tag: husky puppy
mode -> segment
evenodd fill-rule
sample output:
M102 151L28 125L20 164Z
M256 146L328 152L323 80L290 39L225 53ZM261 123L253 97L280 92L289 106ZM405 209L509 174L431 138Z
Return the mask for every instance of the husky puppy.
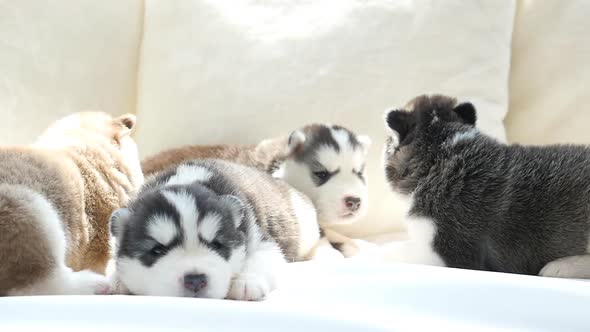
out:
M386 117L387 126L391 131L385 153L385 170L388 181L394 190L406 196L412 202L407 221L409 240L403 243L394 244L389 258L398 261L512 273L558 277L590 278L590 149L584 146L562 145L539 147L503 144L481 133L476 127L476 110L471 103L458 103L454 98L438 95L418 97L410 103L410 107L389 112Z
M129 197L143 182L136 146L130 135L135 125L135 115L125 115L115 118L101 112L85 112L71 115L56 122L31 146L0 147L0 295L92 294L108 292L108 281L103 275L110 256L109 231L109 217L114 210L125 203Z
M346 257L355 255L359 249L352 239L342 235L329 227L336 225L352 223L366 215L368 208L368 196L367 175L365 171L366 158L371 141L368 136L358 135L343 127L335 125L311 124L293 132L289 137L287 143L287 148L279 169L273 174L308 196L314 204L318 214L318 220L326 239Z
M358 136L344 127L319 124L312 124L292 133L288 140L288 152L283 164L274 174L305 194L313 201L318 213L319 222L325 226L352 223L365 215L368 208L368 199L367 176L365 172L366 155L371 142L368 136Z
M255 167L270 173L275 177L283 180L310 198L318 213L318 219L325 235L321 242L322 252L331 255L341 255L329 249L330 243L341 251L344 256L354 256L358 251L358 247L353 240L334 231L330 226L354 222L366 215L368 207L368 198L367 177L365 169L366 156L372 140L367 136L357 135L344 127L321 124L310 124L293 132L289 135L265 140L256 145L235 146L229 145L193 145L165 151L145 159L141 164L146 176L160 171L188 160L210 158L221 159Z
M261 300L277 286L276 274L286 262L303 260L319 240L319 230L313 205L306 197L283 182L257 169L225 161L212 159L187 162L161 173L147 181L137 198L130 203L128 207L117 210L111 218L112 231L117 240L116 276L113 280L119 292L146 295L216 298L227 298L239 300Z

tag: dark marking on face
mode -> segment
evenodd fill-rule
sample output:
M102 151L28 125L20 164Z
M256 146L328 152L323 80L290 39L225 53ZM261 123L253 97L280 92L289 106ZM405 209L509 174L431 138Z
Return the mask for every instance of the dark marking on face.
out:
M133 257L139 259L144 266L151 266L173 249L184 246L185 233L180 219L181 215L163 194L161 190L150 190L142 192L141 196L129 206L131 212L123 226L123 233L118 252L118 257ZM164 191L189 195L193 197L195 202L195 207L199 213L199 219L194 221L194 227L198 228L198 224L210 213L214 213L220 217L219 228L214 239L207 241L199 236L199 242L216 252L227 261L230 257L233 249L243 244L245 240L244 232L237 227L232 208L219 198L222 197L200 183L196 182L188 185L167 186ZM154 216L164 216L176 227L177 235L171 242L166 244L160 243L151 237L149 231L149 225Z

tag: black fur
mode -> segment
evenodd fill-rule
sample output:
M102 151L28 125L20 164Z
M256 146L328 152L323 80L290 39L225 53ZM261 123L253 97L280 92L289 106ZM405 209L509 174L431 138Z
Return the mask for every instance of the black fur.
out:
M180 215L176 209L163 195L161 188L155 186L156 181L148 182L136 200L132 201L129 207L130 215L125 219L121 234L114 234L123 238L118 252L118 257L136 257L146 266L151 266L161 257L174 247L183 245L184 239L184 231L180 224ZM195 198L195 204L199 211L214 211L221 216L220 230L214 240L210 243L201 238L200 241L216 251L222 258L229 259L232 249L243 244L244 240L245 227L236 228L232 213L234 206L228 206L219 200L219 196L201 183L196 182L189 185L166 186L166 191L178 193L187 193ZM176 225L178 236L169 244L160 244L149 236L148 229L151 218L155 215L165 215ZM201 214L199 219L195 221L195 228L204 216ZM154 248L158 249L159 254L154 254Z
M453 267L537 275L547 263L562 257L586 254L590 234L590 149L584 146L564 145L538 147L503 144L478 132L474 127L476 115L472 104L457 105L454 99L442 96L424 96L417 99L411 112L392 111L387 118L387 125L394 130L400 130L401 145L387 149L386 175L392 189L407 195L414 194L410 215L428 218L434 221L436 227L433 248L442 258L447 266ZM467 133L464 139L453 141L458 133Z

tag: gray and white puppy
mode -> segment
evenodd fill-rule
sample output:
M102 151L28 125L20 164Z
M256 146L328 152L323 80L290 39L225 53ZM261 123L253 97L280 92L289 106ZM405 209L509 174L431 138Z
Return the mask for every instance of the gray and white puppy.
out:
M241 300L260 300L276 287L278 272L287 261L302 260L319 240L319 231L314 207L308 198L279 179L275 179L263 171L230 162L210 159L187 162L161 173L147 181L140 193L128 206L113 213L111 220L112 232L117 239L116 270L113 279L119 292L147 295L222 298Z
M558 277L590 278L590 149L584 146L562 145L539 147L503 144L483 134L475 127L476 111L471 103L458 103L454 98L438 95L417 97L408 108L389 112L386 118L387 126L391 131L385 153L385 172L392 189L412 200L407 222L409 241L393 245L389 258L398 261L512 273Z
M284 156L280 162L280 167L274 172L274 176L282 179L309 197L313 203L317 211L319 223L325 236L318 244L313 259L323 256L334 257L333 255L355 256L359 249L355 241L330 228L333 226L353 223L366 216L368 209L368 189L367 176L365 169L367 154L371 144L371 140L368 136L356 134L350 130L341 126L324 124L310 124L292 132L289 136L287 142L287 151L279 155ZM341 253L331 250L331 245L338 249Z

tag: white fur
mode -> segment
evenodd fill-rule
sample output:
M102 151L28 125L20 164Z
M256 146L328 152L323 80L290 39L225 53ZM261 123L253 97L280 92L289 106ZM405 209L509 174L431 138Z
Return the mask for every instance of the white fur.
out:
M49 277L34 284L28 287L20 289L14 289L8 292L8 295L60 295L64 294L77 295L103 294L109 292L109 284L107 279L103 276L90 271L73 272L65 263L66 248L67 244L61 221L56 210L45 197L23 186L1 185L0 191L9 192L11 196L23 201L28 207L32 209L34 214L38 217L37 221L46 237L51 248L50 254L54 257L57 265L55 269L50 273Z
M167 245L171 243L178 234L177 228L172 220L168 216L162 215L154 215L148 223L148 232L151 237L163 245Z
M427 218L407 217L408 240L405 241L393 242L383 246L385 260L396 262L430 265L441 266L445 266L444 262L438 253L433 250L433 240L436 233L436 227L434 222Z
M289 148L291 151L301 144L305 142L306 138L305 134L298 130L294 132L293 132L289 139Z
M166 184L171 185L181 185L188 184L192 183L196 181L205 182L209 181L212 175L210 171L203 167L191 165L180 165L176 170L176 174L169 178Z
M323 236L316 244L313 249L306 258L308 260L337 260L345 258L343 254L332 246L327 238Z
M228 262L206 245L200 242L198 234L206 240L211 240L219 230L220 216L213 212L198 211L193 197L187 193L176 193L169 191L163 191L163 195L176 209L180 216L180 223L185 236L183 246L172 249L150 267L146 267L136 258L122 257L117 262L117 274L110 278L117 289L123 292L127 289L135 294L162 296L194 296L184 288L184 276L188 274L206 274L208 285L200 296L211 298L229 298L239 300L260 300L277 287L277 275L285 262L282 252L274 242L263 241L257 225L254 220L249 220L249 234L247 245L234 249ZM196 224L199 215L205 213L200 223ZM169 232L166 226L158 225L165 232ZM173 223L167 219L159 219L163 222Z
M344 148L349 150L352 149L349 138L349 136L348 132L342 129L335 129L331 128L330 130L333 137L341 148Z
M260 242L254 250L248 253L244 267L234 278L229 292L227 297L231 299L238 300L254 301L263 299L273 290L278 286L278 276L286 264L284 257L279 247L274 242Z
M196 222L199 216L199 212L196 207L194 197L186 193L176 193L164 190L163 195L170 203L174 205L180 216L180 222L184 235L184 241L182 246L173 249L160 259L152 267L145 267L136 259L125 257L120 258L117 263L118 279L122 281L131 292L146 295L173 296L193 296L183 287L184 276L188 274L206 274L208 285L201 297L224 298L229 290L231 282L233 276L240 271L244 263L245 255L244 247L240 247L234 250L228 261L199 241L199 234L207 239L212 239L219 227L219 216L215 214L206 214L199 225ZM167 219L159 219L163 222L173 223ZM161 229L165 228L160 224Z
M287 160L284 164L282 174L285 181L309 197L312 201L318 213L318 220L321 225L352 223L366 214L368 205L368 187L353 171L360 171L366 159L366 151L359 149L353 149L346 136L346 142L338 130L334 130L335 139L340 141L341 145L340 153L328 146L318 148L317 156L318 161L331 172L340 169L339 173L335 175L326 183L321 186L317 187L313 181L308 166L291 159ZM361 207L353 217L342 217L348 212L343 199L348 196L353 196L361 198Z
M234 251L230 260L226 261L216 253L203 245L197 245L190 248L184 246L173 249L149 268L144 266L136 259L125 257L120 258L117 263L119 277L132 293L156 296L190 296L185 289L183 284L184 276L191 273L201 273L207 275L208 285L205 292L200 296L211 298L224 298L230 287L232 276L239 271L243 263L244 255L243 246Z
M361 135L357 136L357 139L360 143L365 149L369 149L372 144L372 141L370 137L366 135Z
M545 277L568 278L575 278L590 279L590 254L583 255L579 255L561 258L554 261L550 262L540 271L540 275Z
M199 234L207 241L212 241L215 237L220 227L221 218L218 214L214 213L207 213L202 219L199 225Z
M319 229L316 212L313 206L308 201L304 200L300 193L294 190L290 190L291 202L294 212L298 222L299 232L299 243L298 256L302 258L307 256L316 244L319 239Z
M169 191L164 191L163 194L166 199L175 207L180 216L180 223L184 233L184 246L191 251L193 248L198 246L198 236L196 222L199 216L199 211L197 211L196 204L194 197L187 193L177 193Z
M284 256L276 243L267 241L263 241L258 227L254 220L250 220L246 223L249 227L245 260L242 269L233 279L231 288L227 297L236 300L261 300L277 287L278 283L278 276L286 263Z

